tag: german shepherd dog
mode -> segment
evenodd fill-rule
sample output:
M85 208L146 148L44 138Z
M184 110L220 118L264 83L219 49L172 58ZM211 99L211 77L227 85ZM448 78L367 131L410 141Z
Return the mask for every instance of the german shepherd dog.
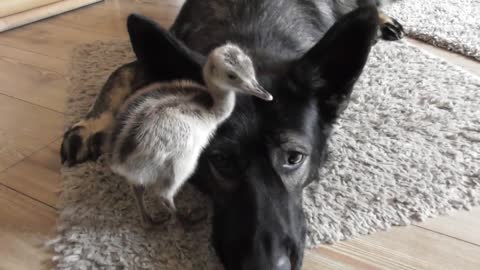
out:
M302 189L318 177L318 170L326 160L327 140L337 117L346 107L353 87L363 69L371 48L378 38L395 41L403 36L403 26L377 9L385 1L375 0L187 0L169 32L140 15L130 15L127 25L137 61L120 66L109 78L86 117L66 131L61 151L62 162L69 166L89 160L95 160L102 152L104 139L110 131L118 109L131 93L152 82L176 79L187 79L202 83L201 68L209 51L227 41L235 43L247 51L255 63L259 81L274 96L274 100L268 103L247 96L239 97L233 114L219 129L202 155L195 175L189 180L212 198L214 205L213 230L213 244L225 268L236 270L301 270L306 233L306 226L302 205Z

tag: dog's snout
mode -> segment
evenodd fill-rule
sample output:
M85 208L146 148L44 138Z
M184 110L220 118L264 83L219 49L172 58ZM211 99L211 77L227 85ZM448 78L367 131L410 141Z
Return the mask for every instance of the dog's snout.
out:
M305 240L305 219L299 199L302 193L295 193L287 189L267 157L261 156L252 161L250 166L246 167L244 179L239 186L236 192L230 200L231 204L227 207L217 208L217 213L214 217L214 243L217 249L222 251L221 258L227 270L300 270L302 265L303 251ZM242 256L237 255L240 249ZM244 237L249 235L253 237Z
M278 258L275 266L275 270L291 270L291 263L289 257L285 255L283 255Z

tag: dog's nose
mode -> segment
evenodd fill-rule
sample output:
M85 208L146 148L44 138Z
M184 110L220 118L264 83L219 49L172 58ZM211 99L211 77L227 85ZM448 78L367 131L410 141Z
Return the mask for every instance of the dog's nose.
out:
M279 257L276 263L276 265L275 270L291 270L291 263L289 258L285 255L284 255L280 257Z

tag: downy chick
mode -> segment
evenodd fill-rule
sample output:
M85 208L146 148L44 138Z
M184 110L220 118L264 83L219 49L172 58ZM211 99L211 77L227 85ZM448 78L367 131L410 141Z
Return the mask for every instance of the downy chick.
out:
M257 80L253 64L249 56L237 46L229 43L213 50L209 55L203 69L203 77L207 87L191 81L178 81L151 84L130 97L120 111L110 139L110 164L112 171L124 177L131 185L140 210L144 226L149 227L154 223L144 206L144 196L145 188L153 188L155 193L174 214L176 210L174 196L195 170L199 156L218 126L229 117L235 107L235 94L253 95L268 101L274 98L261 87Z

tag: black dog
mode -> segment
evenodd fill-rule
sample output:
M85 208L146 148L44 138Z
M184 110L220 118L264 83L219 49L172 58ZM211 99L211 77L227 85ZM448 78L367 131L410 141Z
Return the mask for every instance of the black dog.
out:
M203 56L215 47L229 41L238 44L246 50L254 60L261 85L275 96L273 102L267 103L247 97L238 98L235 112L220 128L209 146L203 153L196 173L192 180L200 189L211 195L215 206L213 237L215 247L226 269L253 270L301 270L306 231L306 227L302 205L302 189L318 176L318 168L325 162L327 141L336 118L346 107L354 84L362 71L371 48L380 34L383 39L394 40L402 37L403 31L399 23L376 10L380 1L342 0L187 0L169 33L144 17L132 15L128 21L128 30L138 61L123 66L112 74L89 114L65 133L61 152L63 161L69 165L95 158L100 154L104 135L108 131L121 103L134 91L148 82L183 78L201 81L201 67L205 60Z

